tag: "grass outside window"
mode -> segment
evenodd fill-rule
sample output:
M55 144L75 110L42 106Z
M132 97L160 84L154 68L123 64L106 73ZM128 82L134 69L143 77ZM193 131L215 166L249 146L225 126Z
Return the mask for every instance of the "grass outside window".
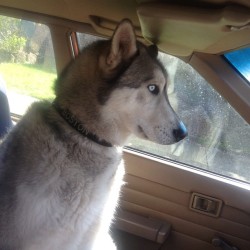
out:
M53 90L54 82L57 76L56 72L52 69L43 69L37 65L22 64L8 63L2 63L0 66L0 73L7 84L8 91L13 91L13 92L27 96L30 96L39 99L48 99L52 100L55 96Z

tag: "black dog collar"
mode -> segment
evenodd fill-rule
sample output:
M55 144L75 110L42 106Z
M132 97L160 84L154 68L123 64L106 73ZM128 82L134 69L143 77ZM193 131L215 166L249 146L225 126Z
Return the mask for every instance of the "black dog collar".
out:
M52 104L63 119L72 127L81 134L87 138L103 146L110 147L114 146L110 143L104 140L100 139L97 135L92 133L88 131L87 130L84 126L69 110L61 108L57 102L55 100Z

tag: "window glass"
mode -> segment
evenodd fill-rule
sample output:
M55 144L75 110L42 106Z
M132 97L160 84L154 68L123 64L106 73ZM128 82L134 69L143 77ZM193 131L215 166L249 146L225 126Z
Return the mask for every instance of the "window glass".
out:
M7 93L11 111L13 113L22 115L30 104L37 99L54 99L53 86L56 77L56 70L54 54L49 28L45 25L19 19L2 16L0 16L0 73L1 83L7 85Z
M77 35L78 44L80 49L81 50L89 45L94 42L100 40L104 39L93 35L82 33L76 33Z
M187 127L189 135L187 139L173 145L165 146L160 145L134 137L131 137L126 147L138 150L143 153L154 155L168 161L175 161L190 167L212 172L228 177L247 182L250 182L250 127L240 116L191 66L176 58L159 52L159 58L169 73L169 83L168 92L170 103ZM100 39L90 35L82 34L77 34L81 49L93 41Z
M250 48L247 48L243 49L231 52L224 54L224 56L235 69L250 83Z

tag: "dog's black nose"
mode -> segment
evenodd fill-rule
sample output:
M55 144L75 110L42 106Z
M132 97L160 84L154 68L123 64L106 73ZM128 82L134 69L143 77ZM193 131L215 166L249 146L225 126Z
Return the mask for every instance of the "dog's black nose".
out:
M178 128L179 129L174 129L173 132L173 134L177 142L185 138L188 134L187 130L184 124L181 122Z

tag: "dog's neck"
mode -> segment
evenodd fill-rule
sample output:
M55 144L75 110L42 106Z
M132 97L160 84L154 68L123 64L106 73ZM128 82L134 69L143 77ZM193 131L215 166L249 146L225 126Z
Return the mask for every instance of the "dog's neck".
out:
M90 131L89 132L87 128L85 128L84 124L77 119L69 110L65 109L64 109L58 104L56 100L53 103L53 105L56 110L65 121L73 128L82 135L92 141L102 146L108 147L112 147L113 145L109 142L105 140L100 138L95 134Z

